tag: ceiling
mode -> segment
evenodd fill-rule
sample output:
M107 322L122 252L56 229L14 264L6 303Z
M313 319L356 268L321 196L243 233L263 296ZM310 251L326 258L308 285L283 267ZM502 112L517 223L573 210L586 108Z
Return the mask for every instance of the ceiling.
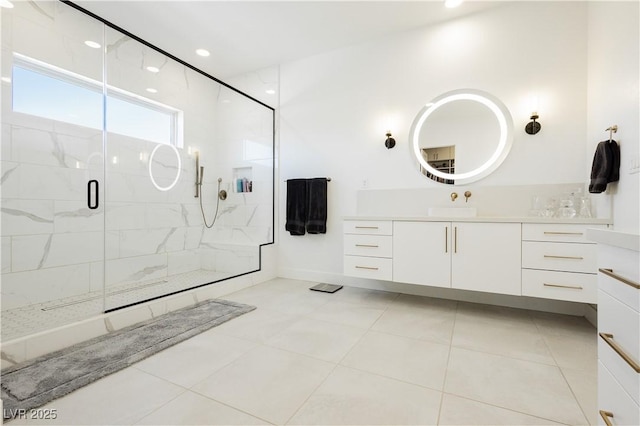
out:
M444 21L494 7L501 2L468 1L454 9L445 8L443 0L433 1L259 1L104 1L82 0L74 3L179 58L219 78L227 78L346 46L386 36L390 34ZM194 54L197 47L211 51L211 57L203 58Z

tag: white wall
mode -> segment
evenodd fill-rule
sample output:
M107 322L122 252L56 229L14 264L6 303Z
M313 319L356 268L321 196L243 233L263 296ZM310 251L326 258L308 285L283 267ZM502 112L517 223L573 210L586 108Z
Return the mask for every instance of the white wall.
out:
M587 161L590 168L594 150L598 142L607 139L609 134L604 130L615 123L620 128L613 138L620 143L621 157L620 182L608 185L607 193L597 196L604 199L612 198L614 226L617 230L640 233L640 173L630 174L631 162L638 162L640 157L640 136L639 37L639 2L590 2L588 10L589 37L588 42L588 125Z
M413 165L407 144L407 135L414 117L425 103L444 92L465 87L488 91L505 102L514 117L515 139L511 153L497 172L472 186L524 185L587 182L589 176L585 147L587 123L587 3L561 2L510 2L490 10L448 22L281 65L280 156L280 224L279 273L284 276L313 279L340 280L342 271L342 217L356 214L356 194L358 189L434 188L438 185L422 177ZM283 179L313 176L330 176L328 230L326 235L291 236L284 231L286 194ZM527 135L523 130L531 111L529 100L535 93L538 97L542 131L536 136ZM390 128L398 143L394 150L384 148L384 132Z

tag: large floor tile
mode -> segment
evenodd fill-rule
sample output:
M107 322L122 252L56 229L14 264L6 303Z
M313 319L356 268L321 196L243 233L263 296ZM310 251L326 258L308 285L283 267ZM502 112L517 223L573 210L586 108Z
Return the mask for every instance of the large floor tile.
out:
M338 363L358 341L366 331L365 329L303 317L290 327L267 341L267 345L309 356L330 362Z
M532 311L531 313L533 320L540 330L546 335L571 336L583 335L590 336L596 332L596 328L583 317L543 312Z
M132 424L154 411L185 391L185 389L146 373L132 368L128 368L104 378L42 407L44 409L56 409L58 418L46 424L77 425L107 425Z
M581 333L572 336L566 335L546 335L545 340L553 355L558 366L568 369L573 369L591 371L597 371L597 334L594 328L591 334Z
M530 311L526 310L507 307L465 302L458 302L456 320L464 320L508 328L512 327L520 330L532 332L539 332L538 328L533 320Z
M464 348L547 364L556 365L553 357L542 335L532 323L519 326L513 323L509 324L507 319L504 324L494 321L485 321L478 319L457 316L452 339L452 346Z
M289 422L289 424L312 425L376 425L385 424L428 425L436 423L441 396L439 392L364 372L343 367L338 367L313 394Z
M442 390L449 353L449 346L431 342L375 332L368 332L340 363L345 366L412 383L438 390Z
M320 307L307 316L311 318L356 327L367 329L371 327L380 316L384 313L384 309L363 304L339 301L332 301Z
M266 346L260 346L252 350L192 388L193 391L201 394L249 414L273 423L282 424L288 420L334 368L334 364Z
M438 425L503 425L507 426L518 425L561 425L558 423L537 417L479 402L449 394L444 394L442 402Z
M300 316L287 314L264 308L257 308L257 309L220 325L211 330L212 332L225 334L231 336L253 341L263 343L286 329L295 323Z
M371 328L371 330L407 337L428 340L446 344L450 344L455 318L455 304L445 303L441 304L438 299L423 302L410 300L407 304L404 300L398 301L402 298L402 294L382 315Z
M400 294L390 292L367 289L355 287L344 287L334 294L334 300L371 307L371 308L384 309L388 307Z
M218 333L205 332L169 348L134 365L138 369L187 388L191 387L217 370L233 361L257 344Z
M597 398L597 387L598 381L597 368L592 371L585 370L561 369L564 376L573 392L587 419L591 425L597 425L599 420Z
M188 391L184 393L136 423L138 425L260 425L271 424L263 420L259 419L193 392Z
M557 367L526 361L452 347L445 383L445 392L535 416L567 424L585 424L586 421L579 406L563 376Z

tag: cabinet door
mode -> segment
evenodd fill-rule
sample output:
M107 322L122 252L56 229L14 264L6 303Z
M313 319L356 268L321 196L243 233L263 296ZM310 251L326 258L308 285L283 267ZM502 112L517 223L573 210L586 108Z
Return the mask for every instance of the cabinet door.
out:
M514 295L521 295L521 224L507 223L469 223L453 222L453 228L452 281L453 288Z
M413 222L395 221L393 231L393 281L439 287L450 287L451 243L451 228L449 222Z

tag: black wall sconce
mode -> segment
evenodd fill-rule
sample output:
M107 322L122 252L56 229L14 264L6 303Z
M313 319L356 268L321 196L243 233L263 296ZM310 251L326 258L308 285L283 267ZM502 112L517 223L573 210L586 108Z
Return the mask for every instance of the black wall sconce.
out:
M391 131L387 131L386 135L387 139L385 141L385 145L387 149L389 149L393 148L396 144L396 143L395 139L390 136L392 136Z
M525 128L525 132L528 134L533 135L537 134L541 129L541 125L540 123L536 121L539 117L537 113L538 112L533 112L530 118L531 120L533 120L526 124Z

